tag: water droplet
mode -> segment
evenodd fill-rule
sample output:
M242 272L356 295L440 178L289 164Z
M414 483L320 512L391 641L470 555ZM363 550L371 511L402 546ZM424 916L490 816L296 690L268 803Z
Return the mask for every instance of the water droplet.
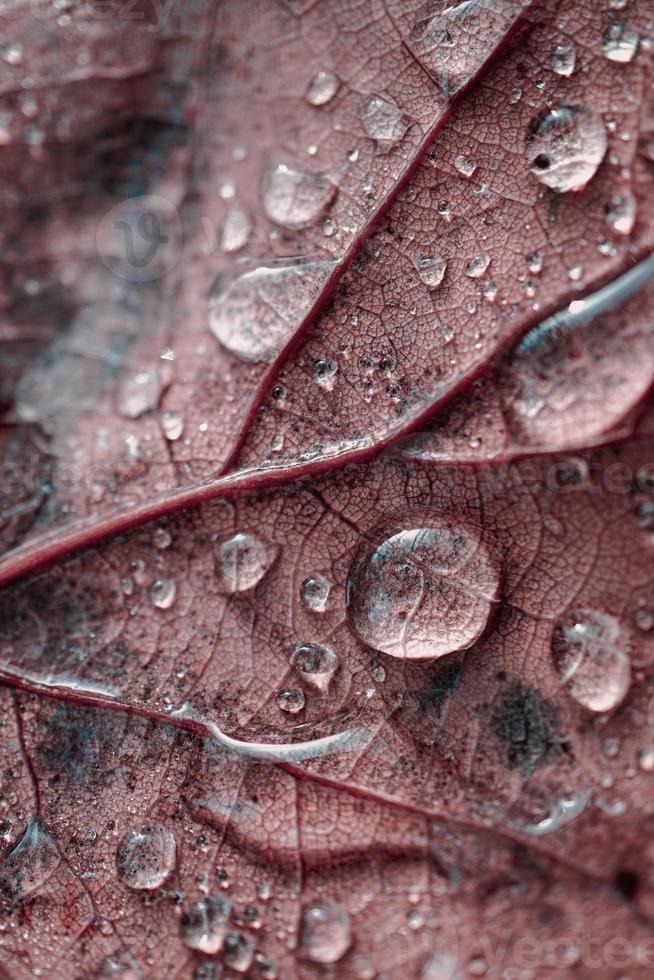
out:
M591 610L571 610L555 628L552 638L552 650L553 664L562 684L570 696L580 704L594 712L600 713L614 710L622 701L628 692L631 682L631 664L619 622L612 616Z
M252 534L239 532L221 543L216 555L216 572L221 590L230 594L242 592L252 589L259 583L278 557L278 546L264 541Z
M418 259L415 263L421 281L431 289L437 288L443 281L447 267L446 261L440 255L430 255Z
M330 102L338 90L340 82L337 76L333 73L329 71L319 71L311 80L307 89L306 98L309 103L314 106L322 106Z
M186 946L208 955L214 955L222 949L228 926L228 922L231 910L231 903L225 898L218 896L210 896L191 907L183 916L181 920L181 937Z
M654 628L654 609L645 608L637 610L634 615L634 622L638 629L643 632L651 632Z
M397 106L379 97L373 97L366 102L363 108L363 125L368 136L377 141L391 143L396 142L402 138L407 131L409 123L407 118Z
M459 155L454 159L455 167L459 173L467 177L471 177L477 169L476 163L464 155Z
M438 85L445 98L449 98L469 81L509 27L511 14L504 14L503 5L493 0L465 0L450 2L446 0L433 1L421 6L417 21L406 42L416 58Z
M155 581L150 588L150 598L154 606L160 609L169 609L174 603L176 596L176 585L173 579L161 579Z
M637 203L634 196L631 192L627 191L619 195L614 196L611 200L607 213L607 221L610 227L619 234L625 235L629 235L633 229L636 219Z
M354 631L363 642L374 649L398 658L431 659L471 646L484 631L498 586L498 574L479 538L461 527L444 526L399 530L377 546L367 545L352 563L347 589L348 614Z
M329 898L319 900L303 909L300 928L300 945L304 956L313 962L326 964L338 962L351 946L351 928L349 915L340 903Z
M560 106L541 115L532 123L526 143L526 158L532 173L546 186L560 193L581 190L594 176L606 152L607 140L603 121L599 115L588 109L578 106Z
M240 208L234 207L228 211L223 222L220 238L220 247L223 252L228 253L236 252L246 245L252 232L252 224L248 214Z
M231 933L225 938L223 954L222 958L225 965L238 973L245 973L249 970L253 960L254 954L254 950L252 942L240 933Z
M574 71L576 63L576 54L574 46L564 43L555 45L552 54L552 67L555 73L568 78Z
M176 856L176 842L173 833L167 828L158 824L153 823L142 825L127 833L119 843L116 853L116 863L119 876L128 887L139 890L154 890L161 886L174 868Z
M300 673L307 683L323 693L327 691L331 682L332 678L338 667L338 658L331 648L322 644L307 643L297 645L291 653L290 664Z
M482 276L487 269L491 261L489 255L481 254L474 257L466 266L465 273L468 277L476 279Z
M336 186L325 176L301 171L289 165L281 163L269 167L264 177L262 199L265 212L269 219L276 224L291 229L300 229L310 226L324 213L333 200L337 192Z
M383 683L386 679L386 669L382 666L378 666L373 668L372 673L373 680L377 683Z
M645 746L640 749L638 759L640 769L646 772L654 772L654 746Z
M165 528L157 528L153 535L153 542L155 546L160 549L165 549L169 547L172 541L171 535L169 533Z
M160 417L161 428L166 439L170 441L175 441L180 438L184 430L184 419L182 413L177 411L163 411Z
M240 359L252 362L271 361L291 336L315 297L334 264L330 261L287 261L283 264L274 263L253 268L241 275L233 276L238 269L218 277L209 296L209 328L221 345Z
M278 692L276 696L276 702L280 710L293 715L297 714L305 707L305 695L301 690L295 689L285 689Z
M602 44L602 51L605 57L613 62L627 63L632 60L637 50L639 38L637 32L618 21L614 21L608 28L603 37Z
M127 418L136 418L156 407L161 393L161 386L158 372L147 370L140 370L126 380L121 389L119 404L120 413Z
M542 253L534 252L527 255L526 259L529 272L535 275L539 274L542 270L543 266L543 258Z
M336 376L338 372L338 364L334 359L328 358L315 361L314 368L314 378L317 383L328 390L332 390L334 386Z
M22 45L18 42L13 42L4 45L1 50L3 60L10 65L17 65L21 63L23 50Z
M331 583L324 577L320 575L307 577L302 583L300 589L301 598L305 606L313 612L321 613L325 612L331 588Z
M330 218L326 218L323 224L323 234L327 237L331 237L335 234L336 230L336 223Z

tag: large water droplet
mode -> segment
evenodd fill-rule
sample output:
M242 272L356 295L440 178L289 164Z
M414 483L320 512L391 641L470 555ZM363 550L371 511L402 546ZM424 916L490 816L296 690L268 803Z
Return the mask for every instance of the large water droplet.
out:
M414 27L406 42L415 57L439 86L446 99L468 82L503 36L515 15L515 4L500 4L495 0L428 0L420 10Z
M631 665L624 637L619 622L610 615L587 609L571 610L554 629L552 640L552 655L554 667L565 689L573 699L593 712L601 713L614 710L623 700L629 689L631 681Z
M574 72L576 61L576 53L573 45L560 43L555 46L552 53L552 67L555 72L561 76L568 77Z
M336 186L325 176L304 172L284 163L279 163L268 168L264 177L263 188L263 203L266 214L270 220L281 226L292 229L301 229L313 224L324 212L331 203L337 192Z
M209 328L221 345L242 360L253 362L272 361L280 349L293 334L298 324L311 305L334 263L330 261L288 261L284 264L274 263L253 268L236 277L233 272L217 277L209 297Z
M339 87L339 79L333 72L327 71L319 71L311 80L307 89L306 97L308 102L314 106L321 106L327 104L335 95Z
M305 606L313 612L321 613L325 612L331 588L331 583L324 577L320 575L307 577L302 583L300 589L300 595Z
M364 128L368 136L377 141L389 143L396 142L402 138L408 129L409 121L402 111L395 105L379 97L372 97L364 105L362 113Z
M253 534L239 532L221 543L217 551L215 564L219 585L222 591L231 594L247 591L257 585L271 567L278 554L278 547L274 544L263 541Z
M181 921L181 936L185 945L208 955L213 955L222 949L227 929L232 904L226 899L219 896L209 896L205 899L200 901L184 914Z
M154 890L161 886L174 868L176 856L176 842L173 833L167 828L158 824L153 823L142 825L132 830L121 839L116 852L116 863L119 876L128 887L139 890Z
M421 281L431 289L437 288L442 282L446 272L447 264L445 260L439 255L430 255L418 259L415 263Z
M366 546L353 562L347 588L348 611L352 626L361 640L374 649L398 658L431 659L471 646L484 631L498 586L498 573L482 543L471 531L445 524L441 527L427 527L397 531L377 546Z
M331 648L322 644L306 643L295 646L290 658L291 664L301 675L307 683L323 693L327 691L333 676L338 667L338 658Z
M615 21L609 27L603 36L602 45L602 51L605 57L613 62L627 63L632 60L637 50L639 38L636 32L619 21Z
M593 177L604 157L607 147L607 140L603 120L594 112L581 106L560 106L541 115L532 124L526 143L526 158L532 173L546 186L560 193L581 190Z
M349 915L340 903L329 898L319 900L303 909L300 930L300 944L303 955L308 959L317 963L334 963L341 959L351 945L351 928Z
M145 370L140 370L127 379L121 389L119 400L119 410L122 415L128 418L136 418L151 410L157 405L161 391L160 380L157 371Z

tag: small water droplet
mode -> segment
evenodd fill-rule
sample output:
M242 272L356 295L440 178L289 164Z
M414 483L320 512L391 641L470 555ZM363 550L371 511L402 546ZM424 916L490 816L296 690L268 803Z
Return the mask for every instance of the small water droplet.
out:
M539 274L542 270L543 266L543 258L542 253L534 252L527 255L526 259L529 272L535 275Z
M634 622L638 629L643 632L649 632L654 630L654 609L646 608L636 610L634 617Z
M415 263L421 281L431 289L437 288L442 282L446 273L447 265L446 261L439 255L429 255L418 259Z
M331 648L322 644L304 643L296 646L291 653L290 663L301 675L307 683L323 693L327 691L331 682L332 678L338 667L338 658Z
M330 102L338 90L340 83L338 78L332 71L319 71L311 80L307 89L306 98L309 103L314 106L322 106Z
M600 116L591 110L578 106L560 106L541 115L532 123L526 143L526 158L532 173L546 186L560 193L582 190L595 174L606 153L607 141L604 124Z
M209 297L209 326L212 333L224 348L241 359L250 362L270 362L291 336L334 265L332 261L289 260L282 263L273 262L255 267L238 276L241 266L217 277Z
M337 188L327 177L317 174L305 172L283 163L279 163L268 168L264 177L262 197L265 213L272 222L285 228L298 229L310 226L324 213L333 200L337 192Z
M297 714L305 707L305 695L301 690L295 689L285 689L278 692L276 696L276 702L280 710L293 715Z
M278 546L264 541L252 534L239 532L221 543L217 551L215 566L219 584L222 590L229 594L243 592L253 588L259 583L278 557Z
M568 78L574 71L576 63L576 54L574 46L569 44L562 43L555 45L552 54L552 67L555 73Z
M439 527L418 528L394 533L377 546L366 545L352 563L347 589L348 614L355 633L368 646L394 657L414 659L433 659L472 645L484 631L498 585L498 574L479 538L461 527L444 524Z
M219 242L221 250L225 253L233 253L243 248L249 240L252 230L252 224L248 214L241 208L233 207L227 213L223 222Z
M336 224L331 218L327 218L323 224L323 234L327 237L331 237L335 234L336 230Z
M372 673L372 677L375 683L383 683L386 679L387 674L385 668L382 666L378 666L373 668Z
M638 759L639 765L642 770L646 772L654 772L654 746L645 746L640 749Z
M573 699L593 712L601 713L614 710L625 698L631 683L631 665L624 637L619 622L610 615L587 609L571 610L554 629L552 640L552 655L554 667L565 689Z
M147 370L140 370L127 379L122 386L119 401L119 411L125 417L134 419L156 407L161 393L161 386L158 372Z
M481 254L474 257L466 266L465 273L469 278L479 278L485 273L491 261L489 255Z
M630 191L625 192L612 198L607 212L607 222L612 229L618 233L624 235L629 235L633 229L636 220L637 204L635 197Z
M3 46L1 50L2 57L5 62L11 65L17 65L22 62L23 50L20 42L11 42Z
M155 546L160 549L167 549L170 545L172 541L170 533L164 528L157 528L153 535L153 542Z
M301 598L305 606L313 612L325 613L331 589L331 583L324 577L320 575L307 577L302 583L300 589Z
M602 53L610 61L621 63L628 63L633 59L637 49L639 38L636 32L619 21L614 21L607 29L602 40Z
M368 136L377 141L388 143L395 143L404 136L408 128L409 122L402 110L395 105L379 97L372 97L365 104L363 108L363 125Z
M313 374L316 381L320 386L328 390L332 390L334 386L336 376L338 372L338 364L334 359L326 358L315 361Z
M163 411L160 416L160 422L163 433L166 439L170 441L175 441L180 438L184 430L184 418L181 412L177 411Z
M254 949L251 941L240 933L231 933L225 937L222 959L224 964L237 973L246 973L251 967L254 955Z
M208 955L214 955L222 949L227 929L232 904L225 898L212 895L198 902L187 911L182 917L180 925L182 939L186 946Z
M471 177L475 172L477 168L476 163L464 155L458 155L455 159L454 164L458 172L467 177Z
M173 604L175 600L177 591L175 582L171 579L161 579L155 581L150 588L150 599L155 607L161 609L169 609Z
M176 843L174 835L167 827L154 823L142 825L128 832L119 843L116 853L116 862L118 874L126 886L137 890L154 890L161 887L175 866L176 854Z
M326 964L338 962L351 946L351 931L350 918L347 912L339 902L328 898L319 900L303 909L300 928L300 944L303 955L313 962Z

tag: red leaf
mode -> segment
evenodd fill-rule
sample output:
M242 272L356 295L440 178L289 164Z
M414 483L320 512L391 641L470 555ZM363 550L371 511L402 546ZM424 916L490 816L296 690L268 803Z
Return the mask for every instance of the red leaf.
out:
M651 16L646 3L496 2L397 4L240 1L231 5L130 6L111 18L92 8L17 10L6 31L3 52L4 279L0 608L3 722L0 773L0 977L92 977L433 978L652 975L652 666L654 655L652 400Z

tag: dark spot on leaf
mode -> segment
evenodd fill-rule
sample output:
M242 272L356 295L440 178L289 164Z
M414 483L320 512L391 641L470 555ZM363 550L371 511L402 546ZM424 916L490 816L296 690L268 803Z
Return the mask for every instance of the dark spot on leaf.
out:
M520 767L526 775L531 773L538 764L555 756L560 750L560 740L555 736L556 718L554 710L533 688L514 683L503 695L493 714L491 722L492 730L506 746L508 764L510 768Z

